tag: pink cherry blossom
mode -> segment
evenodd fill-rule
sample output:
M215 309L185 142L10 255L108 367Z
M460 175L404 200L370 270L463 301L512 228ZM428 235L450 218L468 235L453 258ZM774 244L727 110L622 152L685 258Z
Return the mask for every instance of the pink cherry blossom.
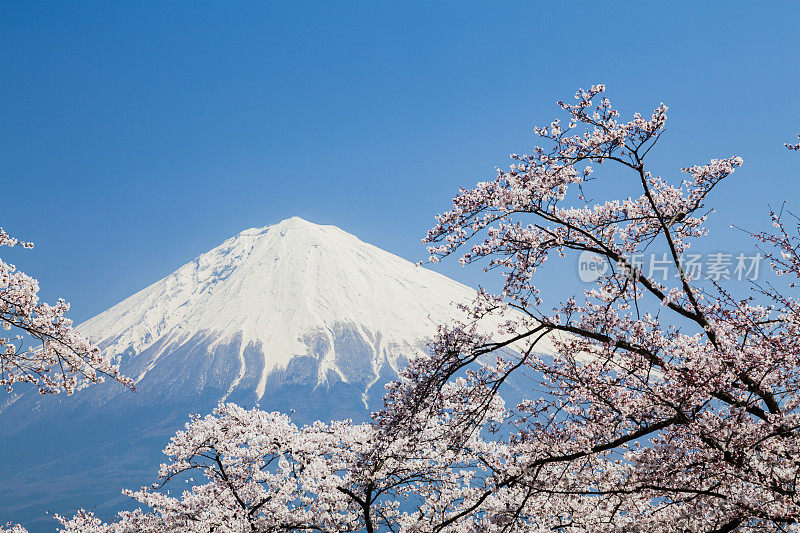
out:
M11 392L16 383L30 383L36 386L42 394L65 391L69 394L89 383L101 382L105 376L110 376L127 386L133 387L132 381L119 374L118 367L96 347L74 329L71 320L64 315L69 309L69 304L60 298L54 306L40 302L38 294L39 286L36 280L0 259L0 324L4 330L16 333L12 336L0 336L0 386ZM0 246L32 248L33 244L19 241L0 229ZM38 345L27 346L28 339L36 341Z

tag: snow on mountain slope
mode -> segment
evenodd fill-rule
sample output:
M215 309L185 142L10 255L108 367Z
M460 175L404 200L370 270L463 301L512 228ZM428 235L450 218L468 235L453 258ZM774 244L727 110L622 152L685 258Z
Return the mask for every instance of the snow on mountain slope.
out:
M366 243L336 227L317 225L295 217L267 227L245 230L166 277L79 326L80 330L110 354L122 357L123 370L140 384L176 365L167 361L179 347L193 345L192 352L177 365L206 365L200 382L212 382L226 397L238 388L254 389L256 401L264 397L271 373L286 371L293 359L312 382L323 383L334 380L357 384L366 391L385 371L394 374L432 335L435 325L460 315L453 302L469 302L475 290Z

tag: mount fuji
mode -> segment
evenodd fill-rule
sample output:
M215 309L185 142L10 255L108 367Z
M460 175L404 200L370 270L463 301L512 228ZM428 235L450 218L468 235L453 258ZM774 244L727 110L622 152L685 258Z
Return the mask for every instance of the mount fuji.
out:
M137 392L131 392L112 382L91 386L67 399L28 393L0 404L0 423L6 430L0 440L7 457L0 469L0 519L25 521L32 531L53 531L53 521L41 518L44 509L65 513L77 505L97 505L97 512L127 504L118 491L151 483L165 443L192 413L206 414L221 400L292 413L297 424L332 418L366 419L370 410L379 409L385 383L395 378L408 359L424 350L438 323L447 323L462 316L456 304L472 300L475 290L364 242L334 226L317 225L295 217L271 226L243 231L160 280L79 326L80 330L120 363L122 372L136 381Z
M329 388L340 382L360 391L367 406L371 390L386 376L396 376L409 357L423 348L436 323L450 321L458 313L453 303L466 302L475 295L470 288L368 244L335 227L312 224L300 218L291 218L270 227L246 230L177 270L172 274L81 325L79 329L109 354L120 358L125 374L135 379L142 397L151 402L203 394L250 404L261 402L284 384Z

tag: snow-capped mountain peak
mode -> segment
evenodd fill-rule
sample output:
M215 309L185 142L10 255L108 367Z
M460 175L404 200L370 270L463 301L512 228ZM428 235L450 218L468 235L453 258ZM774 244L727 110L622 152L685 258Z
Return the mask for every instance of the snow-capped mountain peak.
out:
M464 302L474 297L474 289L366 243L335 226L317 225L294 216L270 227L247 229L148 287L81 325L80 330L109 352L122 358L124 372L142 383L152 378L165 383L183 367L200 381L191 387L211 386L228 397L233 391L248 389L258 400L264 396L270 376L279 371L296 374L298 364L307 381L319 383L337 379L366 390L388 369L394 374L406 359L422 348L437 324L460 314L452 302Z

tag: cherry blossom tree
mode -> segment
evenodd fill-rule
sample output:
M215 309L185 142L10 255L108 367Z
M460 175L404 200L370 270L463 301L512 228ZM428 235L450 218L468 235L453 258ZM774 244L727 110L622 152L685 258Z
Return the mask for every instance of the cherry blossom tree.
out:
M39 301L38 281L0 259L0 324L5 331L17 333L10 336L0 336L0 387L12 392L14 384L29 383L37 387L42 394L64 392L71 394L83 384L101 382L106 375L132 388L133 382L120 375L118 368L96 347L74 330L71 320L64 315L69 309L69 304L62 299L51 305ZM12 237L0 228L0 246L32 248L32 243L22 242ZM26 337L39 343L26 347Z
M367 426L340 422L297 428L283 415L223 405L206 418L194 418L165 450L172 459L160 468L161 484L127 494L151 509L122 513L110 523L82 510L73 518L59 517L65 531L290 531L524 532L537 531L657 532L796 531L800 516L800 393L800 304L793 295L800 272L800 227L781 212L772 213L773 232L750 234L762 248L776 281L752 286L753 293L744 297L720 280L702 279L684 267L686 250L706 236L711 191L743 164L739 156L683 167L684 179L672 181L655 175L646 162L665 130L667 108L662 103L648 118L637 114L626 123L605 95L604 85L577 92L575 103L558 102L567 119L534 130L544 144L527 155L512 155L513 164L490 181L460 191L426 237L433 262L457 254L463 264L482 263L487 271L502 273L503 287L496 295L481 290L461 323L441 325L430 352L413 359L387 391L384 407ZM570 261L585 251L603 259L608 267L582 295L569 294L554 309L546 309L534 280L536 272L548 259ZM672 279L656 279L637 267L633 257L646 251L663 253L676 272ZM527 399L507 407L500 396L510 380L529 384ZM164 483L195 472L204 476L179 495L166 494Z
M85 385L102 382L107 375L133 390L133 381L120 374L118 367L95 346L73 328L72 321L64 315L69 309L69 303L60 298L54 306L40 301L38 294L39 288L37 280L18 270L15 266L0 259L0 325L7 335L0 334L0 386L9 393L14 392L14 386L21 383L33 384L41 394L64 393L71 394ZM32 243L19 241L0 228L0 246L34 248ZM4 527L0 526L0 533L25 533L25 528L17 524L8 524ZM26 346L27 339L33 339L37 344Z
M158 484L124 493L152 510L120 512L116 520L107 524L85 509L70 517L56 515L65 532L121 533L175 531L207 532L272 531L381 531L414 530L420 523L437 522L452 502L442 500L443 491L463 499L479 453L495 445L476 438L468 439L459 450L449 449L450 438L442 438L450 429L443 419L429 421L423 431L425 438L395 439L376 454L378 424L353 424L348 421L314 424L298 429L284 413L246 410L234 404L220 404L213 413L203 418L195 416L164 450L170 461L161 465ZM457 412L465 379L444 387L445 401ZM178 495L171 495L164 489L180 479L192 485ZM503 402L496 397L490 409L495 420L502 420Z
M194 417L186 430L178 433L164 451L172 460L160 467L160 484L125 493L140 502L155 509L157 513L122 512L117 523L105 525L90 513L82 512L70 519L58 517L66 531L257 531L298 530L354 531L360 530L359 510L347 504L349 497L338 489L346 486L346 467L369 436L369 426L357 426L344 422L325 424L319 423L298 430L284 414L244 409L233 404L221 405L206 418ZM190 475L206 479L206 483L194 485L178 497L169 496L158 489L178 476L189 482Z
M741 158L731 157L683 168L686 178L675 184L652 174L645 161L665 130L667 108L662 103L648 119L638 115L623 123L599 84L576 95L576 104L559 103L569 117L566 126L557 120L535 132L551 147L535 147L531 155L511 155L516 162L492 181L461 191L427 236L433 262L459 251L462 264L484 261L503 272L505 285L499 295L481 294L470 310L477 321L494 312L509 317L501 331L510 335L515 347L482 383L489 396L497 394L497 385L521 370L536 376L538 396L520 406L509 418L508 452L493 460L486 500L468 504L462 512L496 518L501 524L525 524L528 528L604 531L690 531L789 530L800 516L797 481L800 465L798 453L799 307L787 288L756 287L756 295L738 299L717 283L696 279L684 271L682 257L691 245L706 235L707 199L714 188L742 164ZM499 350L504 345L483 340L461 325L440 335L434 357L412 362L406 382L393 391L389 427L400 432L410 416L428 417L436 413L438 391L454 374L482 354ZM533 275L548 258L588 251L606 260L609 267L580 300L573 296L551 311L543 310ZM775 216L776 234L753 235L780 252L769 256L774 273L794 278L800 274L795 258L799 243ZM629 259L645 250L665 252L677 274L672 282L650 278ZM478 394L462 432L470 432L480 423L484 402ZM558 347L554 358L537 355L536 347L549 334ZM639 189L638 196L596 199L624 182L628 191Z

